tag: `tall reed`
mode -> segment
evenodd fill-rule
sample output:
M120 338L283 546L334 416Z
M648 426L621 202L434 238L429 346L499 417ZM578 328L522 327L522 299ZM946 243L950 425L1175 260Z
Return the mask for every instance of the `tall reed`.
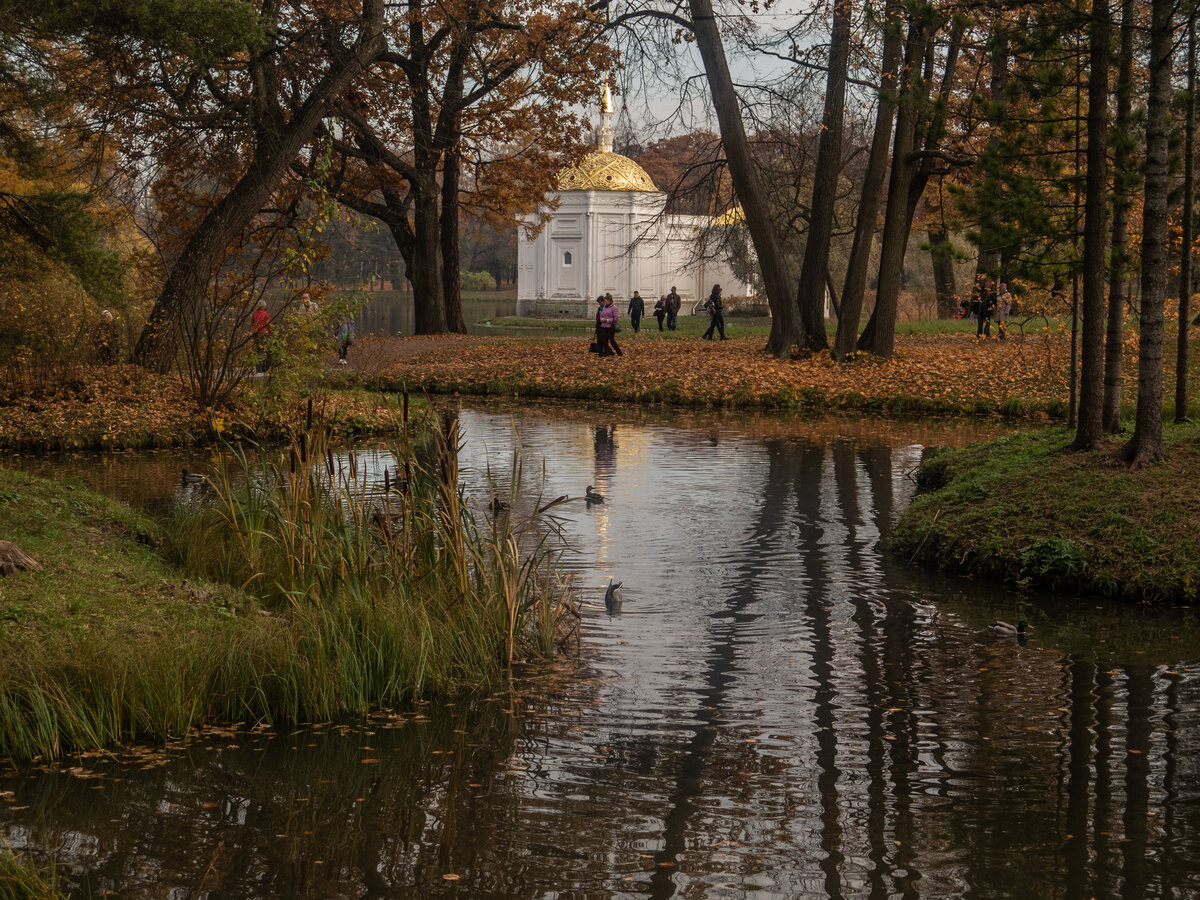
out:
M326 720L499 683L514 660L551 654L576 631L578 614L571 582L560 575L550 538L554 536L553 507L538 496L520 498L515 485L503 515L475 515L458 481L458 422L448 417L436 428L408 422L391 450L398 464L379 486L353 452L338 462L327 429L311 420L283 451L240 452L234 465L217 470L211 503L180 511L166 529L166 552L187 572L237 586L254 599L236 610L215 607L200 626L168 627L138 636L136 646L91 631L64 656L10 661L0 680L0 756L55 758L73 750L186 735L194 727L212 721L298 722Z
M53 865L45 869L38 866L29 858L15 853L2 841L0 841L0 900L61 900L67 895L59 889L58 878Z

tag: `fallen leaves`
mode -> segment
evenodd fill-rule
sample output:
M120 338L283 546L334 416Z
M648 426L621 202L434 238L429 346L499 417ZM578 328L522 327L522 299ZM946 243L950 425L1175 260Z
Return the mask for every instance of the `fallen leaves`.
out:
M426 339L420 354L395 354L373 372L381 384L404 383L433 392L458 392L726 406L876 408L898 411L1030 414L1044 411L1066 400L1069 346L1065 339L1040 337L984 341L962 334L900 336L895 358L886 360L864 354L841 364L824 351L805 359L779 360L762 353L760 337L716 343L641 336L623 341L624 356L601 359L586 352L586 342L578 338L458 338L440 347Z

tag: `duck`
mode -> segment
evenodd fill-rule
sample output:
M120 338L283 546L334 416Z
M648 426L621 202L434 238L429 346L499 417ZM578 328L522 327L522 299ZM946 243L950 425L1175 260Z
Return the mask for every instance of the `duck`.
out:
M1002 637L1016 637L1024 635L1027 629L1032 628L1025 619L1021 619L1015 626L1006 622L998 620L989 626L993 634Z
M623 602L622 589L623 582L614 582L611 577L605 595L605 608L611 614L619 611Z
M510 509L509 504L494 495L490 504L490 508L493 514L497 516L500 512Z
M208 478L204 474L196 472L191 472L186 468L182 468L181 473L181 482L184 484L204 484L208 482Z
M589 504L598 503L596 504L601 504L605 502L605 498L600 494L595 491L593 485L588 485L586 489L584 500Z

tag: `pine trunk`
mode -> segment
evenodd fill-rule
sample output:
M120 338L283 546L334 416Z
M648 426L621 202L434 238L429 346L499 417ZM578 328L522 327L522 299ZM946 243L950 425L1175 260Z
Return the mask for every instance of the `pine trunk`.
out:
M1078 450L1099 448L1103 443L1103 396L1104 326L1106 266L1108 177L1107 158L1109 60L1111 40L1111 12L1108 0L1093 0L1089 42L1090 72L1088 88L1087 138L1084 212L1082 300L1083 330L1077 432L1071 447Z
M1118 433L1121 429L1120 412L1123 366L1125 283L1127 268L1128 221L1131 192L1127 183L1132 162L1132 142L1131 129L1132 113L1135 0L1123 0L1113 157L1115 176L1111 242L1104 385L1103 422L1106 433Z
M1135 468L1160 460L1164 452L1162 434L1164 315L1167 275L1167 229L1170 159L1168 121L1171 97L1171 70L1173 43L1173 0L1152 0L1151 12L1149 80L1145 150L1145 178L1141 256L1142 260L1139 353L1139 384L1134 435L1114 456Z
M1196 11L1193 6L1188 23L1187 93L1184 128L1185 133L1183 203L1181 237L1175 401L1175 422L1181 422L1187 418L1188 404L1189 332L1193 264L1195 171L1195 130L1196 48Z

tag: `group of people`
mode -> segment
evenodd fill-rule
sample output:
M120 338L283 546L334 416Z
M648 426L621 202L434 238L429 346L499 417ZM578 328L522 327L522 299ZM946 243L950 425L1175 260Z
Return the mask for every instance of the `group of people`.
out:
M654 314L658 322L658 328L660 332L664 330L664 318L666 322L666 330L677 330L677 319L682 303L681 298L673 284L668 294L661 295L654 308ZM639 296L636 290L634 296Z
M610 292L597 297L597 309L595 319L595 340L590 347L591 351L601 356L624 355L614 336L620 331L619 319L620 312ZM722 289L720 284L715 284L703 307L710 317L710 324L702 339L711 340L716 333L722 341L726 340L723 312ZM677 330L677 317L683 301L673 285L669 294L661 295L652 312L658 321L660 331L664 330L664 318L668 330ZM628 304L627 310L634 333L640 332L640 323L645 314L645 301L636 289Z
M255 351L257 373L266 373L271 365L270 344L269 340L274 319L270 313L264 300L260 299L250 319L251 335ZM340 365L348 365L347 353L355 338L355 327L353 315L347 313L339 317L334 324L333 337ZM306 324L312 322L321 311L307 290L301 295L297 310L299 321Z
M958 318L968 317L977 324L976 337L991 337L991 323L996 322L999 339L1005 339L1010 316L1015 313L1015 301L1005 282L998 283L994 292L990 287L985 276L979 275L970 298L961 301Z

